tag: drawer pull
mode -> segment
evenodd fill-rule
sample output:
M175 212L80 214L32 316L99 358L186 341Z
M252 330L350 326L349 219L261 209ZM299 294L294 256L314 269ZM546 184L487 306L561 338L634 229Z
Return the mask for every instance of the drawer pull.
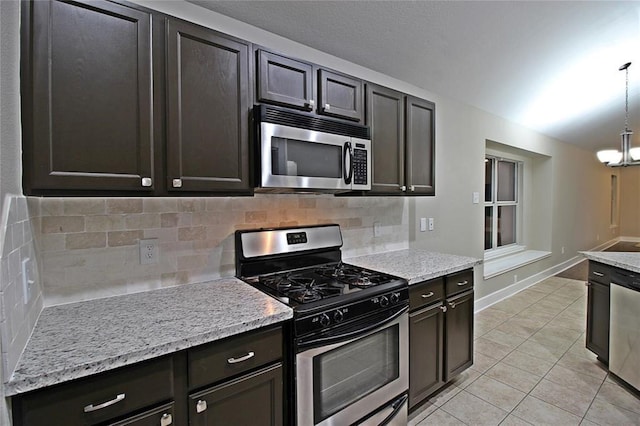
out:
M167 413L164 413L161 418L160 421L160 426L168 426L172 424L173 423L172 419L172 415Z
M450 305L451 309L455 309L456 305L456 303L454 302L449 302L449 307Z
M423 294L420 296L424 299L430 298L430 297L434 296L434 292L431 292L427 294Z
M458 281L457 286L463 286L468 284L469 283L466 279L465 281L459 282Z
M605 274L595 271L594 270L593 274L599 277L603 277L604 275Z
M124 393L116 395L116 398L94 406L93 404L88 405L84 407L84 412L86 413L95 411L108 407L117 403L125 399L125 395Z
M585 286L588 287L591 285L589 282L585 282Z
M447 311L447 307L445 306L440 306L440 308L442 312L446 312Z
M230 358L226 361L230 364L234 364L238 363L243 362L252 358L256 355L255 354L252 350L250 353L249 351L246 355L239 358Z
M196 412L199 413L203 412L203 411L207 410L207 402L203 400L198 400L196 406Z

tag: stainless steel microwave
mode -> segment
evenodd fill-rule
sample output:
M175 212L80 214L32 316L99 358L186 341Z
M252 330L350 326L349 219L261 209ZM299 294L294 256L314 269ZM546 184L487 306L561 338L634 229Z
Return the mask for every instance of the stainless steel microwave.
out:
M333 193L371 189L371 145L369 128L365 126L312 116L266 105L255 106L254 115L257 125L257 179L256 192L326 192Z

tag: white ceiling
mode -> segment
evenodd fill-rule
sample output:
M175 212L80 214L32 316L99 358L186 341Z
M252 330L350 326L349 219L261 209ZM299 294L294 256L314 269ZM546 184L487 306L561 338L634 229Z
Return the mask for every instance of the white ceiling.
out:
M587 149L619 148L619 134L624 128L624 94L625 74L617 68L627 62L634 62L630 68L630 128L636 130L635 145L640 147L640 2L603 1L238 1L190 0L204 7L444 96L450 97Z

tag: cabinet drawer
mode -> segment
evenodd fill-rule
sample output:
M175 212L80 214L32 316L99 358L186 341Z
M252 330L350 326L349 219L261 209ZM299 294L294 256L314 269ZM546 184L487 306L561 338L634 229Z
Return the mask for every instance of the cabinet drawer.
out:
M605 285L609 286L611 281L611 274L612 268L608 266L594 261L589 261L589 271L588 280L592 282L596 282Z
M174 403L169 403L142 413L117 422L109 424L109 426L170 426L177 425L178 423L175 418Z
M173 399L173 357L163 357L158 359L100 374L89 378L36 391L15 398L14 415L20 418L16 424L33 426L42 425L92 425L105 422L145 408L153 406Z
M444 282L443 278L438 278L413 285L409 286L410 304L410 309L414 310L440 300L444 298Z
M282 328L268 330L242 334L242 335L200 346L189 350L188 355L189 370L188 377L190 390L196 389L245 372L282 358Z
M473 269L469 269L464 271L450 275L446 277L446 295L448 296L462 292L473 288Z

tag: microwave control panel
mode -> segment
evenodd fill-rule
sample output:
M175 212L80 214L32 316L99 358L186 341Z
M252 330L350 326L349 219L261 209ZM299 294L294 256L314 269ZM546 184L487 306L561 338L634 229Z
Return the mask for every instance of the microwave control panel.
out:
M367 161L367 151L364 149L359 149L357 146L361 144L356 144L356 148L354 149L353 160L353 183L358 184L367 185L367 172L368 168Z

